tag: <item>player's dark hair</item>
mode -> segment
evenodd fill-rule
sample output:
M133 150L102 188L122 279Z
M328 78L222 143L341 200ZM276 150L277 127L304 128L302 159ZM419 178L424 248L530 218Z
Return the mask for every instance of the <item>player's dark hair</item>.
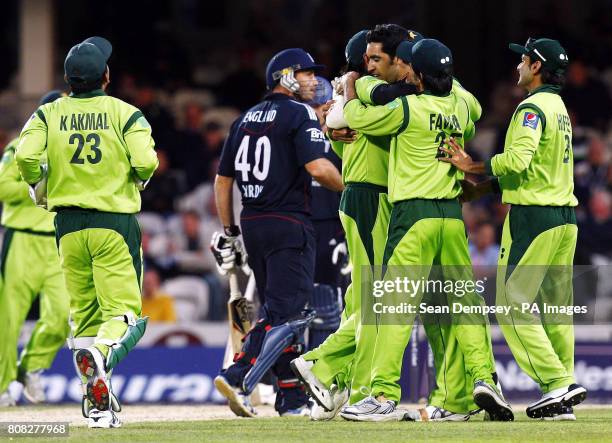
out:
M353 71L357 72L361 75L363 75L367 74L367 69L365 65L365 63L363 63L359 66L351 63L347 63L340 71L340 75L343 75L348 72Z
M392 60L395 56L396 50L399 44L408 37L408 30L396 24L380 24L375 26L375 28L369 31L366 36L366 43L382 43L382 51L389 55Z
M87 93L97 89L101 89L104 77L98 79L100 80L89 82L74 82L70 83L71 92L75 94Z
M563 88L565 84L566 80L565 71L558 71L552 72L545 69L541 69L541 80L543 84L546 84L556 86Z
M541 63L539 72L538 72L541 76L541 80L543 84L546 84L563 88L565 84L566 80L566 74L564 69L560 69L553 71L546 69ZM530 61L530 65L534 63L538 60Z
M425 90L429 91L432 95L442 96L447 95L452 90L453 76L453 70L452 66L444 68L443 72L435 76L422 73L413 67L415 73L422 76L423 85Z

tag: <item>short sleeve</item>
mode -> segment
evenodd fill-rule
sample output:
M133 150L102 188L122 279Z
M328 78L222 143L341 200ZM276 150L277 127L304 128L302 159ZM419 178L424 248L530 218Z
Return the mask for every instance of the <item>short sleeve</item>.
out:
M294 144L296 151L296 157L299 165L302 166L314 160L324 157L326 139L324 134L321 129L319 122L314 110L308 108L301 118L297 120L297 128L294 134Z
M229 177L234 177L235 173L235 169L234 165L235 155L234 141L238 125L242 118L242 116L231 125L229 134L224 143L221 154L218 169L218 175Z

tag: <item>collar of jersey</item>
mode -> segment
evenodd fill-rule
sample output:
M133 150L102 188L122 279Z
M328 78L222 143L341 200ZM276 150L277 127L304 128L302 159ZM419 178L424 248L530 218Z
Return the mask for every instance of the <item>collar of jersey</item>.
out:
M104 96L107 94L101 89L97 89L95 90L89 91L84 93L76 94L72 93L71 92L70 97L77 98L88 98L100 96Z
M529 97L537 93L542 92L546 92L555 94L559 94L561 88L558 86L556 86L548 84L544 84L532 91L526 96Z
M264 99L267 100L280 100L285 99L289 100L294 98L285 94L271 92L267 94Z
M450 90L448 94L439 95L433 94L430 90L426 89L419 94L419 95L421 94L426 95L430 95L438 97L446 97L450 95Z

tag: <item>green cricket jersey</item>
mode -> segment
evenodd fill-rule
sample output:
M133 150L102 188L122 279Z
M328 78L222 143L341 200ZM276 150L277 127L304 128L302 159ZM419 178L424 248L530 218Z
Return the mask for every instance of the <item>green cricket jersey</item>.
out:
M355 141L351 144L332 141L332 148L342 160L342 177L344 183L367 183L387 187L388 177L389 153L391 139L390 135L370 135L359 132ZM370 98L372 89L379 84L385 82L371 76L366 76L357 80L356 85L357 90L366 98L365 103L372 103Z
M135 213L140 210L141 200L134 176L146 181L151 177L158 165L149 123L138 109L116 98L108 96L100 89L83 94L71 95L39 107L22 130L16 158L21 174L28 183L32 184L41 180L40 156L46 149L49 169L48 175L47 194L49 211L61 207L78 207L118 213Z
M467 91L463 90L457 93L456 86L447 96L441 97L425 93L398 98L384 106L366 106L356 99L347 103L344 109L345 117L350 127L363 133L373 135L392 135L388 182L390 202L394 202L411 199L450 199L461 195L461 187L459 181L464 175L449 164L438 161L439 149L444 139L453 136L462 145L465 139L473 137L475 130L469 106L464 96Z
M15 152L17 147L18 139L14 139L5 147L4 152L0 166L0 200L3 204L1 222L3 226L18 229L30 230L38 232L50 233L54 232L54 214L36 206L29 195L29 186L22 178L19 172L15 158Z
M563 101L558 93L558 88L548 85L544 85L530 93L519 105L514 113L505 137L504 152L494 156L484 164L488 174L498 176L504 203L524 205L553 206L576 206L578 202L574 195L573 170L572 131L570 119Z
M464 98L468 106L470 114L470 119L475 123L479 120L482 114L482 108L479 102L475 96L464 88L457 79L453 79L453 84L452 89L458 96Z

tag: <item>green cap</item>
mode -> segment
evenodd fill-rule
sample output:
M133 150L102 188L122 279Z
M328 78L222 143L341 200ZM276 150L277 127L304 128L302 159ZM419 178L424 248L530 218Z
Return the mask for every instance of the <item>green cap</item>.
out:
M435 39L422 39L413 45L412 50L412 65L415 70L428 75L436 76L442 73L448 72L448 68L452 68L453 64L453 59L452 54L449 48L439 41Z
M408 39L401 42L398 46L396 50L396 56L398 57L406 63L412 63L412 47L419 41L425 38L419 33L412 30L408 32Z
M84 83L100 80L106 69L107 62L112 52L112 46L109 41L101 37L91 37L72 47L67 56L64 63L65 73L69 83Z
M539 39L529 38L524 46L519 44L512 43L508 45L512 51L529 56L532 62L537 60L540 61L545 69L552 72L559 71L564 71L569 63L569 59L565 50L557 40L542 38Z
M345 49L345 57L348 64L354 67L362 66L364 62L363 61L363 56L366 51L367 46L366 37L369 30L362 30L352 36L348 42Z

